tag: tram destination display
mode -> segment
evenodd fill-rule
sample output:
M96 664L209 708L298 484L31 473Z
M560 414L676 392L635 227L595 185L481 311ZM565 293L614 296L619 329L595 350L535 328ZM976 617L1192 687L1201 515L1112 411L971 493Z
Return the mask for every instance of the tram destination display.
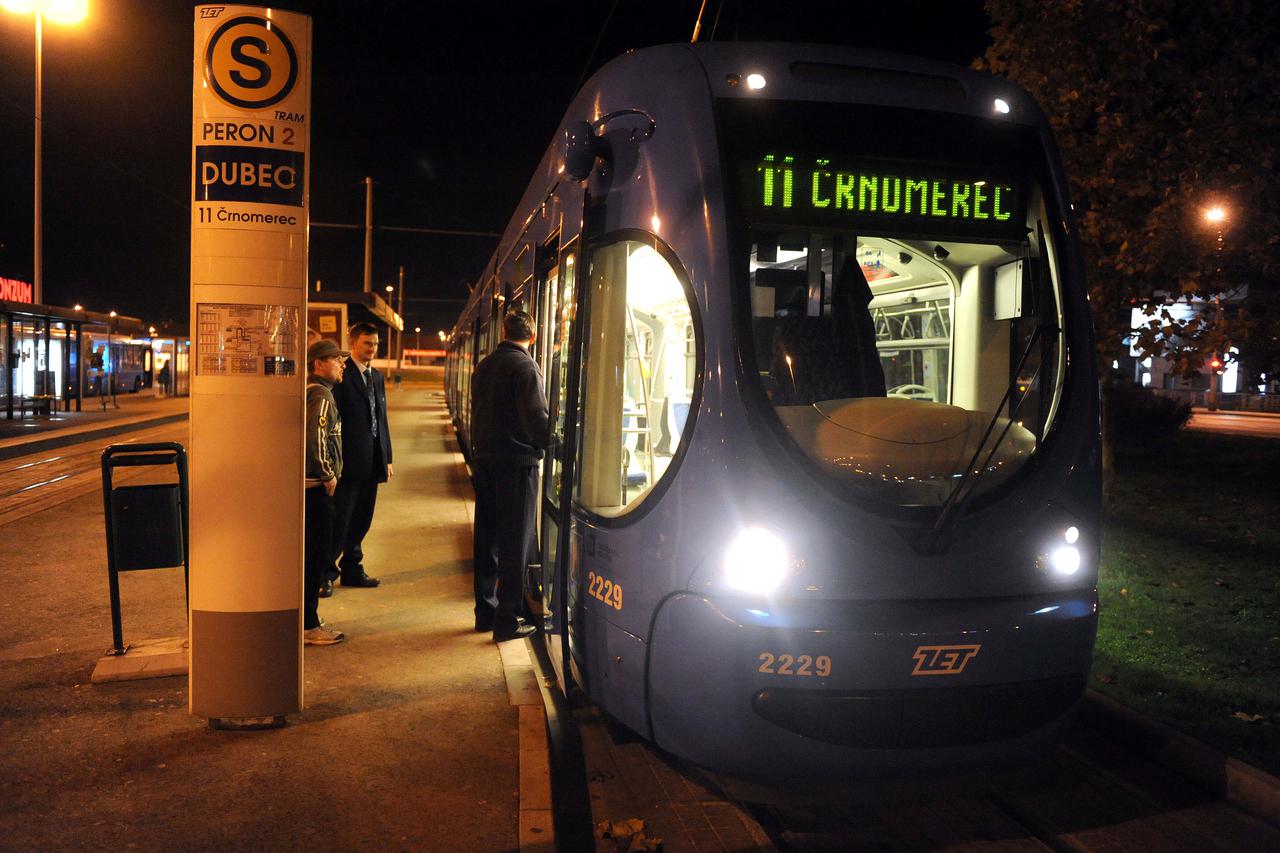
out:
M1026 232L1026 199L1020 182L1009 177L961 167L867 159L808 156L769 150L743 166L742 175L748 218L754 222L839 228L890 230L900 233L950 234L974 237L1020 239Z

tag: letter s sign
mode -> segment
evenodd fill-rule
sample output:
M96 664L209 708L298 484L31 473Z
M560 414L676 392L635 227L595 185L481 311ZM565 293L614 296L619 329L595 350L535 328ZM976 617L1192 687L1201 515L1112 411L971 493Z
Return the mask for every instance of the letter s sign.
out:
M253 15L242 15L228 20L219 26L210 37L205 52L204 72L210 88L220 100L234 107L249 110L265 109L283 100L292 90L298 78L298 60L293 45L278 23Z

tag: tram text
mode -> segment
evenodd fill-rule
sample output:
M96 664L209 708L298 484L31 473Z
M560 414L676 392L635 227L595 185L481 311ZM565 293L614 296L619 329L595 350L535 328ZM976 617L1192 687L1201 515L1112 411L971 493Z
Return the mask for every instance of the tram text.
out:
M788 676L809 676L826 677L831 674L832 666L830 657L825 655L812 656L808 655L775 654L771 652L761 652L757 658L760 662L757 669L760 673Z
M621 586L593 572L588 572L588 594L615 609L621 611L623 606L623 596Z

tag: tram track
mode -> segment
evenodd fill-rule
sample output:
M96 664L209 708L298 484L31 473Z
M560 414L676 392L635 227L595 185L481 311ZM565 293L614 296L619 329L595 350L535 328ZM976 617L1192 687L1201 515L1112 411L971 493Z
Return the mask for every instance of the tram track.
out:
M895 850L984 849L1078 851L1175 851L1280 849L1280 831L1184 781L1162 767L1078 723L1058 748L1033 764L992 774L970 791L934 788L930 782L921 782L914 793L901 791L893 801L819 806L811 809L782 805L754 805L750 808L779 850L798 851L882 849Z
M130 432L127 436L93 439L61 448L8 459L0 464L0 527L13 524L36 513L47 510L101 489L101 454L106 447L117 444L186 440L188 426L184 423L171 423ZM142 468L117 471L114 479L119 482L141 479L157 475Z
M1280 829L1239 809L1078 721L1057 748L1033 763L996 771L920 780L839 782L811 781L778 785L727 779L670 757L611 723L592 707L569 713L554 689L544 689L551 742L582 744L579 757L564 752L551 763L557 810L573 811L579 829L588 816L595 825L639 817L649 840L662 840L664 851L707 850L845 851L850 850L1175 851L1250 851L1280 849ZM606 841L597 841L597 850L611 850Z

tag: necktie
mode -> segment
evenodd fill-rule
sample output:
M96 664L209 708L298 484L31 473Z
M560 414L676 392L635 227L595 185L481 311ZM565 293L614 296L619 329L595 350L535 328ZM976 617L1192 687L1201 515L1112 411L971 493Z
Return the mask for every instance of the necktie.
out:
M378 424L376 410L375 393L373 388L371 368L366 367L363 374L365 382L370 412L371 422L371 430L374 437L378 436Z

